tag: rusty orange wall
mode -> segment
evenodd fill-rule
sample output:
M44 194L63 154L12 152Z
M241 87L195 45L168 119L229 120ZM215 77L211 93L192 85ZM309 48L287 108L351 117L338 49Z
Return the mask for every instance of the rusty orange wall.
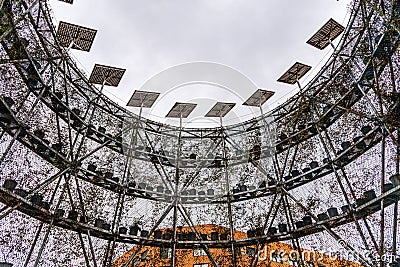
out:
M181 249L176 252L177 263L176 267L192 267L194 264L207 263L212 266L208 256L194 256L192 249ZM144 267L148 267L152 264L155 267L171 266L171 259L160 259L160 248L152 247L143 247L137 255L138 255L147 250L148 254L146 260L141 262L136 266ZM288 258L285 258L283 263L270 262L269 256L272 251L278 251L282 250L288 253L292 250L292 246L285 243L276 242L274 243L269 243L266 248L268 253L267 260L258 262L257 266L262 267L270 266L271 267L277 267L288 266L289 262ZM343 267L347 266L352 267L362 267L359 264L342 260L331 260L328 255L323 255L317 252L313 252L306 250L301 250L310 253L314 253L316 259L323 259L316 261L312 260L317 267L320 264L331 267ZM227 249L222 248L218 249L210 249L210 252L219 266L228 267L232 265L232 253ZM214 225L202 225L196 227L199 232L210 234L212 232L226 232L227 228ZM237 258L237 267L248 267L252 259L252 258L246 255L245 247L243 248L240 255ZM127 261L134 251L134 248L113 263L112 267L120 267ZM246 232L234 231L235 239L247 238ZM191 229L185 227L180 230L182 232L187 232ZM261 254L262 258L265 255Z

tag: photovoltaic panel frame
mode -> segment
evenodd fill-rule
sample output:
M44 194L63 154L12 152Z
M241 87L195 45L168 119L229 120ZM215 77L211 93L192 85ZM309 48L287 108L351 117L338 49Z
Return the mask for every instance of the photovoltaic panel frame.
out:
M138 107L151 108L159 96L161 94L156 92L151 92L145 91L135 90L128 103L127 106Z
M72 44L71 48L84 51L89 52L96 36L97 30L92 29L85 27L61 21L59 24L56 36L61 46L68 47Z
M263 105L267 100L275 94L275 92L261 89L258 89L255 93L244 102L243 105L250 106L259 107Z
M73 4L73 1L75 0L59 0L59 1L71 4Z
M294 84L308 72L311 68L311 66L306 65L302 63L296 62L294 65L279 78L278 81L279 82L290 84Z
M213 107L205 116L206 117L222 117L226 116L236 104L235 103L231 103L217 102Z
M192 103L184 103L176 102L172 108L166 116L166 117L175 118L187 118L197 105L198 104Z
M104 84L104 85L117 87L119 84L126 70L126 69L119 68L107 66L99 64L95 64L89 79L89 82L95 84Z
M330 42L337 38L345 29L343 26L331 18L331 19L320 28L306 43L311 45L321 50L322 50L328 46Z

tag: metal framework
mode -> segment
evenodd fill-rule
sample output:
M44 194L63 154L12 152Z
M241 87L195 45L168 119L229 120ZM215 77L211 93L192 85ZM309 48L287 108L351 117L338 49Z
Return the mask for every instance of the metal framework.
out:
M312 245L315 250L342 249L356 255L363 266L386 266L385 258L376 256L399 255L399 223L398 216L400 157L399 29L400 5L398 1L353 1L351 8L351 17L338 46L323 68L300 92L272 111L248 121L233 125L200 129L170 126L141 118L108 99L93 84L117 86L125 70L97 65L88 80L59 42L46 1L4 0L0 12L0 139L0 188L1 252L7 261L17 266L111 266L113 261L135 245L134 250L123 266L131 266L138 261L146 261L146 254L140 254L141 249L148 246L172 249L171 265L176 267L179 249L203 248L213 266L242 266L242 256L235 249L250 246L257 253L266 242L287 241L297 250ZM216 236L203 233L194 226L213 223L227 228L227 232ZM183 107L178 102L167 116L182 120L190 114L195 105ZM228 263L213 255L213 248L229 248L232 253ZM294 83L305 73L307 67L281 78L283 82ZM237 238L235 230L247 231L247 238ZM276 140L270 140L271 129L276 129ZM179 226L188 226L192 231L182 233ZM259 259L255 256L249 265L257 266ZM297 265L305 267L306 262L300 259Z

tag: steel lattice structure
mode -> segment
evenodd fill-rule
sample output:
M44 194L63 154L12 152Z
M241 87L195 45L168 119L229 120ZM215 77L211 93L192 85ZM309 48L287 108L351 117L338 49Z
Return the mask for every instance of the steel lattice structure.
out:
M369 251L375 255L398 254L399 241L398 202L400 194L399 160L400 94L400 65L399 56L400 2L388 0L375 1L355 0L351 7L351 17L338 46L323 68L308 85L292 98L267 114L239 124L208 129L180 128L143 119L112 102L93 85L68 54L68 49L58 41L49 6L46 0L4 0L0 12L0 111L1 138L0 205L0 250L6 260L21 266L108 266L132 245L170 247L174 256L176 249L202 247L216 267L217 263L209 248L231 248L232 266L237 266L236 248L251 245L259 249L263 243L287 241L295 248L313 246L317 249L342 246L357 255L364 266L385 266L383 262L364 255L361 251ZM217 239L201 235L194 226L208 223L225 226L231 230ZM177 233L178 226L191 226L194 232L184 237ZM235 230L247 231L248 237L240 240L233 235ZM271 127L276 131L276 142L270 143ZM172 231L160 233L160 228Z

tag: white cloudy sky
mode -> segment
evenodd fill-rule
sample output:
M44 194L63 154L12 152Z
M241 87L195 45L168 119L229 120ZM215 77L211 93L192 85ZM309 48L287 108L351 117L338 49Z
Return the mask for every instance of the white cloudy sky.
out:
M107 87L106 93L114 100L125 106L134 90L139 88L151 77L168 68L185 62L200 61L216 62L230 66L238 70L247 76L260 88L270 89L276 92L275 96L268 101L268 107L273 108L298 90L295 86L282 84L275 82L294 62L299 61L312 66L313 70L309 78L318 70L327 59L331 49L320 51L304 43L331 17L344 25L347 23L349 0L181 0L75 0L73 5L54 0L50 2L54 10L56 21L65 21L99 30L90 53L74 51L74 55L89 74L95 63L127 68L127 72L118 88ZM202 106L201 111L209 109L217 100L222 101L233 100L228 95L225 100L224 94L215 89L215 96L210 88L202 89L200 85L196 88L187 86L186 90L204 90L204 101L197 101ZM158 107L152 114L154 119L165 116L174 101L195 101L197 100L175 92L167 102L157 103ZM234 112L239 116L243 116L249 112L239 108L241 103L238 98ZM242 89L240 93L244 98L254 93L252 88L247 91ZM305 84L308 78L304 78L300 83ZM150 90L157 91L157 87Z

